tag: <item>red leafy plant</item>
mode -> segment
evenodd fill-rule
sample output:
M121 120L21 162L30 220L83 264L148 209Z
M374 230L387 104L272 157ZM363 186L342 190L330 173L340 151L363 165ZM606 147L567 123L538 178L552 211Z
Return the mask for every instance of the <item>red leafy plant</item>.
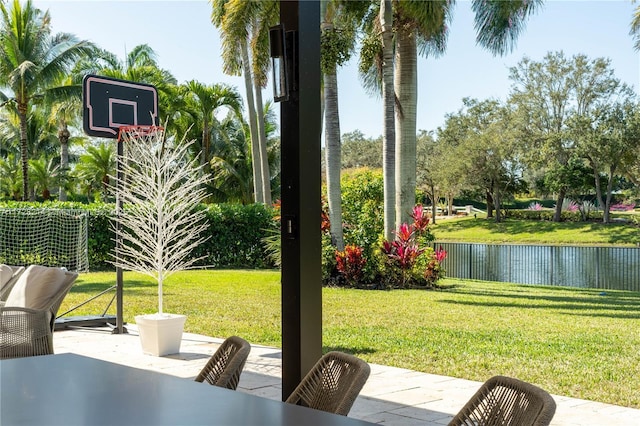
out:
M366 259L363 255L363 250L361 247L354 245L347 245L344 251L336 251L336 267L339 273L342 275L349 285L356 286L363 276L363 269L366 264Z
M416 205L413 210L411 216L413 220L412 224L403 223L396 232L396 238L392 241L384 241L381 250L385 258L383 274L392 285L404 288L416 284L423 286L433 286L444 273L440 263L446 258L446 252L441 248L435 251L427 247L426 243L432 240L433 236L429 230L430 219L422 205Z

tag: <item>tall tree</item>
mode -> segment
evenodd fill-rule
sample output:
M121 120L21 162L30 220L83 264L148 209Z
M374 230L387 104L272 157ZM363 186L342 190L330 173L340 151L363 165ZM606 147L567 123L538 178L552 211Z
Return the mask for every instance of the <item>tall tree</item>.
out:
M0 25L0 42L3 46L0 50L0 85L8 88L12 93L11 98L16 105L20 124L20 142L23 182L23 200L27 200L29 192L28 167L27 115L34 98L45 95L71 68L78 60L94 51L93 44L66 33L51 34L50 14L33 7L31 0L27 0L23 6L19 0L14 0L9 8L0 2L2 21Z
M628 100L599 106L583 116L576 116L570 124L571 132L579 142L577 148L578 155L587 160L593 171L598 202L603 210L603 222L607 224L610 220L610 209L615 178L622 175L625 167L639 161L637 151L640 144L640 135L633 119L638 113L638 105L629 99ZM602 174L606 176L607 185L604 194L600 182Z
M271 194L266 137L263 118L262 89L266 86L269 67L268 42L268 28L277 22L279 13L279 2L272 0L258 2L238 0L210 0L212 7L211 21L221 32L223 66L224 72L230 75L244 75L248 117L252 149L255 201L267 204L271 203Z
M327 197L329 208L330 227L331 239L337 250L344 251L341 190L341 153L340 126L338 102L337 68L349 60L354 47L355 37L356 20L343 3L325 1L321 2L321 66L323 74L324 92L325 160L327 188Z
M416 171L415 167L416 147L417 79L417 51L424 55L437 55L444 52L454 1L431 1L407 0L394 2L395 56L395 82L396 108L395 145L396 225L408 220L415 199ZM478 44L496 54L503 54L511 51L519 34L523 30L525 21L541 4L543 0L516 0L512 1L486 0L473 0L471 4L475 17L476 39Z
M527 142L525 160L530 166L558 168L566 167L575 152L579 140L569 130L568 123L572 117L585 117L599 105L610 103L621 94L627 93L629 89L616 78L610 64L610 60L602 58L590 60L583 53L568 59L563 52L550 52L539 63L526 57L509 70L512 83L510 100L516 107L519 118L517 122L521 133L521 139ZM560 221L562 205L567 192L563 186L556 195L556 209L553 221Z
M383 135L382 158L384 186L384 233L386 241L392 241L395 228L395 145L395 102L394 79L393 48L393 13L391 0L380 0L380 7L379 18L382 47L382 89L383 111Z

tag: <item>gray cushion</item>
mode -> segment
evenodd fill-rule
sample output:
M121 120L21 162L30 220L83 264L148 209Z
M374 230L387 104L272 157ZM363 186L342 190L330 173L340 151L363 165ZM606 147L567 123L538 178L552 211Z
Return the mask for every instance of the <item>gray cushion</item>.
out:
M12 268L8 265L2 264L0 264L0 291L7 284L12 277L14 272Z
M65 271L58 268L39 266L41 265L30 265L20 276L9 294L4 306L20 307L38 310L42 310L50 307L55 297L64 286L66 280Z

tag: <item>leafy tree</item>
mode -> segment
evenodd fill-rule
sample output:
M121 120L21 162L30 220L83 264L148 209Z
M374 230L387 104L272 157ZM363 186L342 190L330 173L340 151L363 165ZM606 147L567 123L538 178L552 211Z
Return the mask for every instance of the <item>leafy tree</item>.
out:
M510 109L502 105L496 100L489 100L481 101L465 98L464 107L455 117L448 117L447 122L458 127L454 130L459 139L455 141L455 146L454 150L461 166L461 175L466 177L466 186L471 187L476 187L483 190L487 195L487 205L493 204L496 213L495 218L497 222L501 221L501 204L504 197L520 189L522 184L522 171L519 160L515 135L512 131L512 117Z
M342 137L341 156L343 169L349 169L366 167L371 168L382 168L381 164L382 142L380 138L375 139L366 137L361 131L356 130L352 132L344 133Z
M243 124L236 116L228 115L214 130L212 141L212 147L215 154L211 160L211 169L213 178L209 185L209 193L215 202L239 202L243 204L249 204L253 202L253 170L252 166L250 141L247 137Z
M526 57L509 70L512 83L510 100L517 109L518 118L515 122L520 133L520 139L526 143L523 149L524 159L529 166L534 168L547 167L566 167L580 141L575 133L570 132L569 123L572 117L585 117L600 105L606 104L629 89L614 76L609 59L599 58L590 61L586 55L581 54L568 58L561 52L549 52L540 63ZM554 221L560 221L562 204L567 192L562 187L557 194Z
M0 42L3 46L0 50L0 87L4 86L12 92L11 96L4 95L15 103L20 125L20 146L23 181L23 200L27 200L29 192L28 175L28 158L27 116L34 99L50 92L78 60L92 53L94 49L91 43L79 40L71 34L63 33L51 35L50 14L33 7L31 0L27 0L22 6L19 0L14 0L9 8L0 2L0 10L2 17L0 24Z
M608 223L610 219L610 209L614 184L616 177L621 174L625 166L633 164L640 160L637 155L640 138L639 129L633 124L633 119L638 113L638 105L629 99L625 102L619 102L609 105L602 105L582 116L575 117L570 126L576 139L580 141L577 148L578 154L587 160L593 172L598 203L604 211L603 222ZM606 189L604 199L600 179L602 173L607 177Z

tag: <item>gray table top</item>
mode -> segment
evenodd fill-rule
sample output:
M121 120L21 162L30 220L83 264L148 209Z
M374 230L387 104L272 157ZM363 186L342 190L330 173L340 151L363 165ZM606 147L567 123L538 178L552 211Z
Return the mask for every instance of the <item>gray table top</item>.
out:
M73 354L61 354L0 361L0 424L5 425L233 425L321 425L354 426L371 424L359 420L280 402L156 372L134 368Z

